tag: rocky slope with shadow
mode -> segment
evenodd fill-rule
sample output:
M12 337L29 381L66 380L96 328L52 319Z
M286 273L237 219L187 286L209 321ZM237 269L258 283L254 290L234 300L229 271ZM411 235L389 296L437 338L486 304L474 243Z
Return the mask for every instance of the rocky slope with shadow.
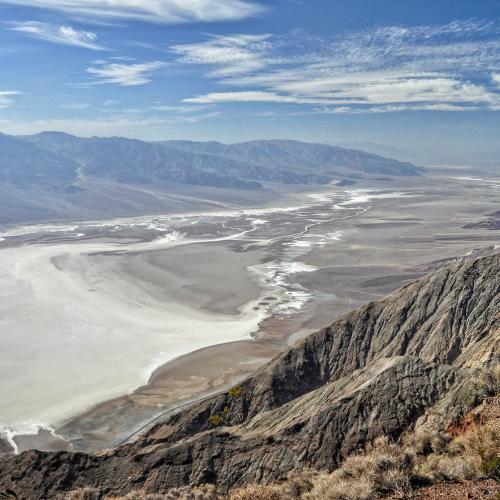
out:
M479 370L487 370L499 362L500 342L500 257L499 253L485 257L465 259L406 286L384 300L371 303L344 316L328 327L306 338L261 369L239 386L191 407L156 425L137 441L114 450L96 455L63 452L47 453L32 451L3 459L0 470L0 490L21 498L51 498L59 493L86 486L98 488L105 494L122 494L136 490L159 493L187 484L215 483L222 489L248 483L270 483L285 478L289 472L305 469L332 470L345 457L383 434L397 440L407 429L448 428L478 403L474 383Z

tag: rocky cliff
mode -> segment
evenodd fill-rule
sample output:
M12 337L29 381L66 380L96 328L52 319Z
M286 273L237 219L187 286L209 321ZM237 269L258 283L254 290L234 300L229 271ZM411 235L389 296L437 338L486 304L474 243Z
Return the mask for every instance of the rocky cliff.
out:
M173 487L188 484L215 483L224 488L249 482L271 482L284 478L289 471L312 467L321 470L331 470L344 457L382 434L397 440L408 429L425 426L446 426L454 422L476 404L475 382L479 369L487 369L499 362L500 336L500 253L476 259L466 259L409 284L383 301L371 303L347 315L289 349L239 386L181 412L158 424L137 441L104 454L46 453L31 451L4 460L0 469L0 489L20 498L52 498L58 493L84 486L99 487L106 493L121 494L138 489L162 493Z

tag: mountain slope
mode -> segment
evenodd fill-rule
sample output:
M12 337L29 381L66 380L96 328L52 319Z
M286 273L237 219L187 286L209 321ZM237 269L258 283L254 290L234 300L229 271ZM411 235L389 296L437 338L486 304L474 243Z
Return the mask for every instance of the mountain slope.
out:
M0 133L0 183L22 188L31 187L39 187L60 189L70 186L76 178L77 164L70 159L64 158L58 155L40 148L33 144L28 143Z
M191 153L168 149L155 144L137 140L116 137L108 138L93 137L88 139L80 138L56 132L44 132L33 136L26 136L22 139L66 158L73 158L80 164L83 175L129 184L151 184L174 183L221 187L239 189L261 189L260 184L240 179L229 174L219 173L206 168L201 169L197 166L199 162Z
M317 144L310 144L293 141L256 141L231 145L226 145L216 142L200 143L185 141L167 141L155 143L116 137L83 139L55 132L45 132L21 138L50 151L80 161L83 174L123 182L149 183L168 182L248 189L260 189L260 182L274 182L286 184L323 184L346 177L358 178L364 175L417 176L423 173L423 169L409 164L358 151Z
M10 490L25 498L43 498L82 486L96 486L108 493L122 493L143 488L152 492L164 492L174 486L212 482L224 487L253 482L272 482L285 477L288 472L305 468L332 469L346 456L381 434L396 438L414 426L449 425L476 403L473 387L476 370L498 363L500 346L500 253L477 259L467 259L406 286L384 300L370 304L341 318L325 329L306 338L265 366L239 386L191 407L156 425L136 442L100 455L28 452L4 460L0 473L0 490Z
M408 163L386 158L361 151L320 144L313 144L287 140L259 140L230 145L226 145L216 142L200 143L185 141L167 141L160 143L170 148L191 152L222 156L235 160L247 162L257 168L269 170L283 171L290 174L315 176L330 181L341 176L357 176L361 174L399 176L417 176L422 174L425 170ZM257 175L252 172L247 175Z

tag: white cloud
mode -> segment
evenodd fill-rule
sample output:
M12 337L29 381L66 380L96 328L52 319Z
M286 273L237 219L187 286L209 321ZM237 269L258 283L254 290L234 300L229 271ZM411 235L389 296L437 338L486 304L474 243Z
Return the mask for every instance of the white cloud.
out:
M249 0L0 0L0 4L37 7L57 11L76 17L82 17L89 20L96 19L120 19L162 23L205 22L234 20L241 19L258 14L264 9L258 4Z
M441 26L388 27L341 35L331 40L314 39L301 50L297 48L299 40L292 38L286 41L265 35L235 35L231 37L213 37L206 41L194 44L176 45L173 49L179 56L179 63L208 66L207 76L230 90L189 97L183 101L195 103L238 102L256 102L328 105L337 112L356 112L362 109L371 112L414 110L468 111L476 109L498 109L500 98L498 91L500 76L495 70L500 64L500 45L493 24L479 21L464 21ZM287 52L293 52L294 59L286 59ZM294 36L304 40L303 34L297 32Z
M182 114L187 114L194 113L205 110L210 108L211 106L207 105L203 105L195 106L192 105L188 106L172 106L156 104L149 109L161 112L170 112Z
M268 65L267 55L271 48L269 41L270 35L264 34L260 35L248 35L214 36L210 40L198 43L177 45L170 47L172 51L180 56L179 62L189 64L197 64L217 67L209 73L214 77L230 76L259 70Z
M111 116L104 119L54 119L22 121L13 121L5 120L2 124L2 132L15 135L33 134L48 130L60 130L71 134L85 136L101 135L106 136L118 135L116 134L134 136L141 127L154 127L163 125L164 121L148 119L130 119L126 117L116 116Z
M259 91L242 91L240 92L230 92L210 93L205 95L184 99L183 102L190 103L210 104L226 102L269 102L284 103L307 104L326 104L330 102L330 100L326 99L299 97L288 95L281 95L273 92Z
M112 63L107 63L92 67L87 68L87 72L98 78L94 83L105 84L115 84L121 86L135 86L147 84L151 81L151 75L156 70L165 67L166 63L159 61L151 61L153 62L136 63L132 64Z
M177 131L176 126L193 124L219 116L219 112L201 114L196 117L188 117L178 116L166 118L134 117L119 114L107 116L102 118L88 119L73 118L63 119L32 120L26 121L0 120L1 129L3 133L15 135L29 135L48 130L63 131L67 133L85 137L97 136L120 136L134 138L141 138L156 140L163 139L173 131Z
M87 109L90 105L89 103L83 102L67 102L69 103L64 103L60 104L60 108L62 109L69 110L82 110Z
M11 97L19 94L19 92L15 91L0 91L0 109L6 108L7 107L11 105L13 101L12 101Z
M76 30L70 26L57 26L45 23L34 21L27 21L20 23L16 23L12 30L23 33L35 38L49 42L59 44L75 46L95 50L105 50L105 48L97 43L97 34L90 32Z
M467 106L442 103L438 103L436 104L422 104L410 105L406 104L398 105L390 105L366 107L357 107L357 108L348 106L330 107L315 108L312 112L316 114L335 114L350 113L354 114L373 113L382 113L406 111L474 111L481 108L477 106Z

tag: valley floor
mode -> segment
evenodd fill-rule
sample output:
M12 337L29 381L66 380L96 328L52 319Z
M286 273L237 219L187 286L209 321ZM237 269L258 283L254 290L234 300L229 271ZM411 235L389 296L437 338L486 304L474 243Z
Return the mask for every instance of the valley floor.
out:
M374 300L460 256L500 244L498 232L483 227L463 229L496 210L500 201L500 184L488 178L469 178L465 175L434 174L427 178L413 180L411 185L369 186L365 189L330 188L317 193L303 193L286 205L259 209L225 209L218 211L17 228L0 233L0 266L2 334L0 341L0 395L4 448L93 451L104 449L129 441L157 420L195 400L202 399L238 382L300 338L330 323L339 315Z

